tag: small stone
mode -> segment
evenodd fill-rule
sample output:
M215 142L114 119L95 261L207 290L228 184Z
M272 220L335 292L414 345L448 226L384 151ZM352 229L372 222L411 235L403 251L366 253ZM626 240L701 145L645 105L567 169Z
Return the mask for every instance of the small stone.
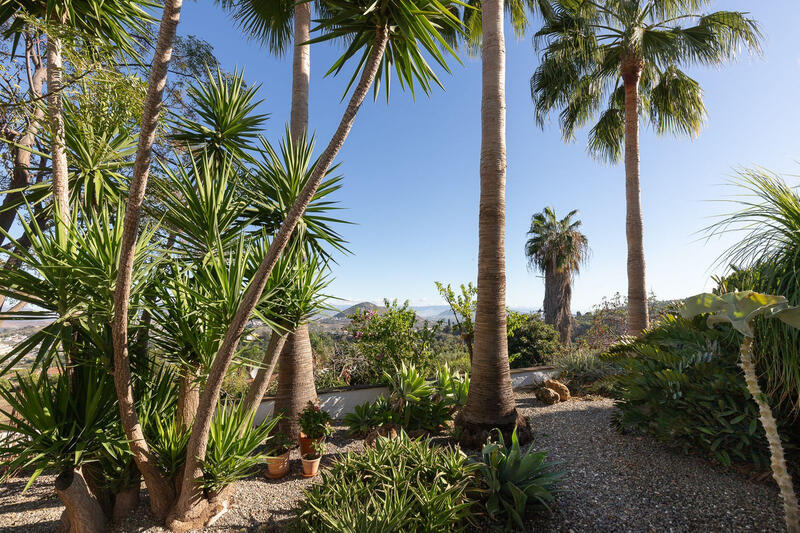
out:
M566 385L556 380L552 379L548 379L544 384L545 387L551 389L556 392L559 396L561 401L565 401L569 399L571 395L569 390Z
M558 393L552 389L547 387L543 387L536 390L535 394L537 399L541 402L547 405L552 405L560 401L560 397Z

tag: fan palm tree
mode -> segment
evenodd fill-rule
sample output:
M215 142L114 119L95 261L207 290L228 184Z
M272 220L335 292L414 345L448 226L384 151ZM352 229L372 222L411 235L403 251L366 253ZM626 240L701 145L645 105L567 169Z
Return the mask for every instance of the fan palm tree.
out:
M508 355L505 293L506 288L505 267L505 187L506 165L505 126L505 64L504 13L502 0L484 0L482 4L481 20L482 66L481 143L478 273L478 289L474 333L474 353L472 363L472 380L466 405L456 420L462 446L476 449L483 444L494 427L509 436L516 428L522 441L527 442L532 437L527 420L517 412L511 383Z
M572 219L578 214L577 210L570 211L565 217L559 220L552 207L547 207L541 212L533 215L528 233L530 237L525 244L525 252L529 266L543 273L545 277L545 295L543 308L546 322L552 325L559 331L562 344L570 344L572 323L571 306L571 283L574 277L579 271L581 264L585 262L589 251L587 237L579 231L583 222Z
M523 37L530 23L530 16L548 7L547 0L504 0L503 4L514 33L517 38ZM465 27L465 36L470 53L476 53L480 50L482 39L482 19L481 12L482 0L465 0L465 7L462 12L462 20Z
M52 182L55 206L56 220L60 237L66 239L66 229L70 216L68 177L63 110L63 81L62 38L66 28L71 28L81 36L112 42L127 53L134 53L134 34L145 34L144 27L151 19L146 10L152 3L147 0L125 0L110 2L103 0L67 0L56 2L52 0L0 0L0 24L9 24L5 34L14 36L16 42L26 29L25 15L33 17L45 23L48 35L46 53L47 108L51 131Z
M648 121L657 133L698 135L706 114L700 85L680 68L685 66L722 64L743 48L758 51L761 35L755 21L742 12L724 11L702 14L700 10L711 4L711 0L554 0L545 13L545 23L536 36L537 47L541 50L541 62L531 79L531 93L535 104L537 121L541 126L553 109L560 109L559 120L564 140L572 140L576 131L597 116L597 121L589 133L589 152L600 159L615 163L624 157L625 169L629 333L636 335L649 326L646 288L639 166L639 120Z

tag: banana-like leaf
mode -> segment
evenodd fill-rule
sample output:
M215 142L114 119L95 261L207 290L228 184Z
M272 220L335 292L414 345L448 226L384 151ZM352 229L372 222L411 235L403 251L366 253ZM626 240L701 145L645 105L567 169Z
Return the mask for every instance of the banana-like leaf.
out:
M786 297L758 293L754 291L737 291L718 295L707 293L703 293L684 300L681 315L687 319L701 314L712 313L708 318L709 327L722 323L729 323L738 331L748 337L753 337L752 322L755 317L777 318L794 327L800 328L800 308L790 306Z

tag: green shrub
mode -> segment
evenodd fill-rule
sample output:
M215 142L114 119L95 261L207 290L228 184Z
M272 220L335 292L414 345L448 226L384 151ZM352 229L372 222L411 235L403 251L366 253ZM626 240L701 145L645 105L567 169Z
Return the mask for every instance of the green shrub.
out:
M373 383L378 381L388 372L403 363L413 364L427 374L434 370L434 359L433 346L438 326L428 327L427 321L422 327L417 327L417 315L406 300L401 307L396 301L385 300L386 311L380 314L373 310L367 311L360 310L350 316L351 322L346 328L347 333L352 336L357 352L367 360L366 369L370 371Z
M614 377L619 371L619 367L613 363L602 358L598 352L587 349L575 349L563 353L554 359L553 364L559 372L559 378L568 385L572 393L577 395L586 394L599 394L614 397Z
M241 366L235 367L228 371L223 381L222 390L222 396L226 398L235 399L243 399L247 394L249 387L249 375L247 371L244 367Z
M505 526L508 530L514 525L524 530L523 518L532 510L543 507L548 508L558 490L554 487L564 474L554 468L558 463L546 462L546 451L534 452L531 446L525 452L521 449L515 430L512 434L511 448L506 447L502 434L498 431L498 441L486 444L482 450L479 468L483 481L487 487L486 491L487 497L485 505L488 516L494 520L505 520Z
M709 330L703 316L690 320L668 315L656 326L637 339L612 347L608 358L614 359L622 371L615 379L619 412L614 421L620 427L641 430L668 444L689 452L700 451L727 465L734 461L750 462L762 466L770 464L765 435L759 424L757 407L750 397L738 364L738 343L728 325Z
M430 433L436 433L442 430L453 417L455 412L465 404L469 386L469 376L452 370L446 365L439 367L434 380L427 380L414 365L401 364L392 374L386 373L385 379L389 384L389 398L380 397L371 404L367 403L357 406L355 411L345 416L344 421L349 428L348 432L354 436L363 436L371 430L384 425L398 426L408 431L422 431Z
M357 454L351 453L342 457L323 473L321 482L310 487L295 510L294 528L300 531L357 533L459 531L463 529L473 510L474 500L470 497L475 484L475 465L459 450L432 446L429 440L411 440L403 432L395 439L378 438L374 448L368 448Z
M509 327L508 345L509 361L512 368L521 368L545 364L552 360L560 351L559 334L552 326L543 322L537 315L518 315L514 320L510 315L509 320L515 323L513 327Z

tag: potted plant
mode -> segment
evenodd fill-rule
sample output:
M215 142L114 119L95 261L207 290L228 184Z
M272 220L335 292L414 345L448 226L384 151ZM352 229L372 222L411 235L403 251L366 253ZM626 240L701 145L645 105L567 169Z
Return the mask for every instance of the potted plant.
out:
M309 401L306 407L302 410L298 416L298 422L301 428L300 441L300 451L301 457L313 452L313 442L323 442L326 436L332 434L332 429L330 425L331 419L329 414L310 401Z
M280 433L270 439L271 448L266 457L267 469L266 477L273 479L277 479L281 478L287 474L289 470L289 452L292 446L291 441L284 435Z
M324 439L313 440L311 444L312 451L306 454L302 455L303 477L309 478L317 475L322 455L324 454L325 446Z

